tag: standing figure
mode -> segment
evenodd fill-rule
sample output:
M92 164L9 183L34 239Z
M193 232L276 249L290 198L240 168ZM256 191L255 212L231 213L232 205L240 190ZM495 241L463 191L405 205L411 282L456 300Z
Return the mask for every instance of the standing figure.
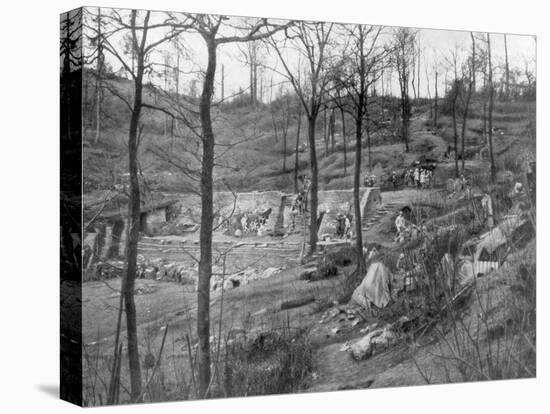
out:
M395 221L396 230L398 234L398 236L402 233L405 228L405 219L403 215L403 211L400 211Z
M344 227L344 234L346 239L349 239L351 235L351 221L349 215L347 215L345 216Z
M241 223L242 233L244 234L246 233L248 229L248 225L247 223L248 219L246 213L241 217Z
M420 174L420 187L423 188L425 187L426 181L426 171L425 169L421 169Z

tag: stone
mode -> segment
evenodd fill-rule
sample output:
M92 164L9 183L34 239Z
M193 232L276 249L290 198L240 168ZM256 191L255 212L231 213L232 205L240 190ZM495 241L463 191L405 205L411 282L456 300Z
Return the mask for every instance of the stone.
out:
M310 280L314 279L317 271L317 267L315 266L311 266L313 267L308 267L302 270L299 275L299 279L304 280Z
M235 285L233 280L231 279L226 279L224 282L223 286L224 290L230 290L235 288Z
M267 313L267 308L263 308L258 311L252 314L252 316L256 317L259 316L263 315Z
M377 329L369 333L351 346L350 349L354 359L359 361L370 357L386 349L397 341L397 335L391 329L389 325L387 325L383 328Z
M279 272L281 268L277 267L268 267L270 268L266 268L261 274L259 278L261 279L265 279L270 277Z

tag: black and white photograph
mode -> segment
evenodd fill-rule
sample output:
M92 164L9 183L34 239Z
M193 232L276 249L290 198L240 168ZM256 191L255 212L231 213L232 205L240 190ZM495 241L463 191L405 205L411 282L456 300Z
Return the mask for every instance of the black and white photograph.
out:
M537 35L487 31L451 30L342 22L102 7L93 6L62 13L59 20L59 48L61 159L60 229L61 291L61 398L81 406L97 406L370 389L411 386L535 378L537 374L537 113Z

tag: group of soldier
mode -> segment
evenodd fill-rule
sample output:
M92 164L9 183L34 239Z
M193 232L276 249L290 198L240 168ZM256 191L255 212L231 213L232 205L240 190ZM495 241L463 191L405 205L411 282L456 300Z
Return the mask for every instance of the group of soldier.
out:
M430 186L432 182L433 178L433 172L431 169L420 167L422 166L417 166L413 168L406 171L405 176L406 181L408 185L418 188L426 188Z

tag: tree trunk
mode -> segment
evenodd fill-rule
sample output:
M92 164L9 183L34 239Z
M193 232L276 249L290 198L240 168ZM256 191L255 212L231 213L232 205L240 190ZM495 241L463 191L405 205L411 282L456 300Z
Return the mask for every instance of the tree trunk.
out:
M510 96L510 79L509 62L508 55L507 38L506 34L503 34L504 38L505 58L505 83L506 81L505 98L507 100L509 100Z
M420 44L420 40L418 43L418 57L417 80L417 84L418 98L420 98L420 90L421 66L421 61Z
M437 130L438 118L438 73L436 70L435 75L435 91L434 110L434 129Z
M254 46L252 43L248 45L249 49L250 69L250 105L254 106L256 104L255 95L256 93L254 85L254 67L256 64L256 59L254 51ZM271 82L271 93L273 93L273 79Z
M225 96L225 80L224 65L222 65L221 78L221 100L223 103Z
M476 89L476 66L477 68L476 61L476 46L475 39L472 31L470 34L472 42L472 86L473 92L475 95Z
M484 144L488 146L488 117L487 104L488 100L487 81L487 73L484 73L483 80L483 91L482 95L483 103L483 132ZM486 66L485 69L486 71Z
M496 176L496 171L494 159L493 142L492 132L493 128L493 117L494 95L494 89L492 75L492 69L491 46L490 35L491 34L487 33L488 53L488 72L489 94L488 121L488 131L489 145L491 168L491 178L494 183Z
M405 144L405 151L409 152L409 141L408 137L409 131L408 125L410 113L410 103L408 93L408 87L409 77L407 74L407 70L406 65L404 57L403 60L402 66L399 70L399 77L401 97L401 119L402 123L401 128L402 138Z
M345 112L342 106L340 109L341 114L342 126L342 132L344 159L344 170L343 172L344 178L347 174L347 146L346 139L345 118Z
M287 138L288 124L287 124L282 127L284 128L282 132L283 134L283 174L287 173L286 172L286 165L287 145ZM287 112L287 117L289 116Z
M256 48L254 54L255 65L254 63L253 82L253 98L254 106L256 106L258 101L258 97L257 84L258 84L257 79L257 69L258 65L256 62L257 57L256 54Z
M96 131L94 141L94 145L97 145L100 140L101 136L101 90L103 59L101 25L101 8L98 8L97 25L98 36L97 41L97 50L98 56L97 56L96 79Z
M467 128L467 120L472 92L472 79L470 79L468 90L467 97L463 114L463 118L461 136L461 144L462 148L461 152L462 156L462 171L466 170L465 169L465 136Z
M464 109L461 135L462 153L462 170L464 173L465 167L465 136L467 128L467 120L472 93L473 89L474 75L473 75L475 68L474 64L475 60L475 43L474 38L471 32L472 46L472 59L469 74L469 80L467 96Z
M294 178L294 188L296 194L299 190L298 185L298 181L299 159L299 151L300 135L301 129L302 113L301 104L298 105L300 105L298 115L298 121L296 137L295 154Z
M371 141L371 136L370 129L368 121L368 116L367 114L366 125L367 144L368 152L368 165L369 173L372 172L372 160Z
M412 58L411 69L412 75L410 78L411 84L413 91L413 99L415 100L417 99L416 82L416 60L414 56Z
M200 103L200 116L202 128L202 136L203 146L201 180L201 216L200 239L200 254L198 284L197 332L199 341L198 354L199 398L206 398L208 392L211 376L210 366L211 362L209 338L210 338L210 281L212 270L212 240L213 218L213 176L215 139L211 119L211 100L213 95L216 64L216 45L214 39L206 38L208 53L208 61Z
M135 80L135 88L134 99L129 128L128 150L129 154L129 177L130 181L128 211L128 236L126 249L127 265L127 272L124 287L124 296L128 345L128 352L132 402L138 402L142 390L140 362L138 348L136 313L134 294L140 224L140 191L138 177L138 132L142 101L142 86L144 66L144 57L142 53L138 53L137 60L137 74Z
M410 105L408 95L406 91L402 97L402 133L403 139L405 143L405 148L406 152L409 152L409 119Z
M329 119L329 130L331 141L331 152L334 153L335 149L335 118L334 109L331 109L331 113Z
M356 121L356 146L355 159L354 182L353 190L354 196L355 225L356 239L357 270L360 276L363 272L363 261L362 250L363 246L362 237L362 225L361 221L360 198L359 189L360 191L361 167L362 143L362 111L360 108ZM360 101L363 101L360 96Z
M316 115L308 116L308 135L310 151L311 183L310 221L310 254L314 253L316 249L317 239L317 218L318 196L318 169L316 153L315 136Z
M325 159L328 155L328 147L329 149L328 140L329 135L328 131L327 116L327 111L325 107L325 109L323 112L323 129L324 137L325 151L325 155L324 153Z
M455 83L452 105L452 112L453 134L454 143L455 159L455 177L459 177L458 156L458 134L457 130L456 109L456 103L458 96L458 86L456 82Z

